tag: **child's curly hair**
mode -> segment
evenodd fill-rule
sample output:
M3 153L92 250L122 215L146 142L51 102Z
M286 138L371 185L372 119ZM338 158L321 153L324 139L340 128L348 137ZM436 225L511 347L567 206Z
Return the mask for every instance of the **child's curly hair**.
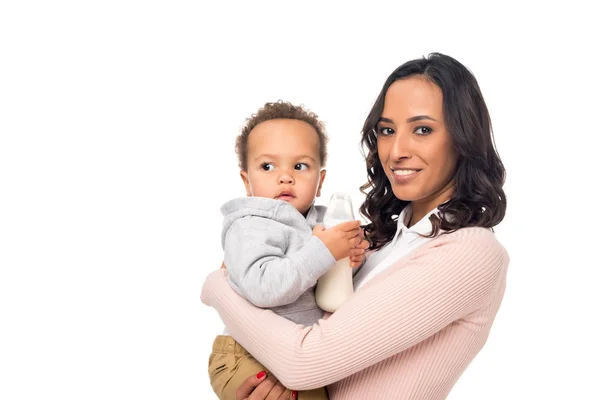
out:
M236 139L236 152L238 156L239 166L242 170L247 170L247 145L250 132L259 124L266 121L277 119L292 119L302 121L311 125L315 130L319 138L320 152L319 156L321 165L324 166L327 160L327 151L326 147L328 139L324 129L324 124L319 120L317 115L301 106L296 106L290 103L279 100L280 101L267 103L248 119L240 134Z

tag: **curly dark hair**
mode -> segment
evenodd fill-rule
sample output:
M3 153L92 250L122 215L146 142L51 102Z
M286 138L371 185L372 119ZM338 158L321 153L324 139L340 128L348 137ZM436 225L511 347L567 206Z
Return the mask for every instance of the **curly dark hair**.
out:
M495 147L490 116L476 79L468 69L452 57L438 53L432 53L427 57L409 61L400 66L388 77L363 126L361 144L368 152L366 159L368 182L360 187L366 198L359 211L371 222L365 226L365 236L370 243L370 249L378 249L393 239L397 226L397 217L410 202L397 199L381 164L377 149L377 137L374 130L382 115L386 91L395 81L412 76L420 76L436 84L442 90L444 121L453 141L453 148L457 155L457 165L455 175L455 190L451 199L439 206L439 214L429 216L433 226L432 237L438 234L441 228L449 233L464 227L483 227L492 228L503 220L506 209L506 198L503 189L506 172Z
M292 119L302 121L311 125L315 130L319 138L320 151L319 155L321 166L325 166L327 159L327 145L328 139L323 122L319 120L318 116L313 112L308 110L301 105L296 106L290 103L280 100L276 102L268 102L247 120L241 132L236 139L236 152L238 156L239 167L243 170L247 170L247 148L248 138L252 130L259 124L266 121L277 119Z

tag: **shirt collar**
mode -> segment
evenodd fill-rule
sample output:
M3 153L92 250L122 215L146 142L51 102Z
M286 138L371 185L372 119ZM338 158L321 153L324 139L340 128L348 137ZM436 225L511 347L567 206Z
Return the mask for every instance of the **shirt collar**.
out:
M402 211L398 217L397 224L397 230L391 244L393 247L397 240L402 233L413 234L415 238L421 235L430 235L433 229L433 227L429 218L433 214L437 214L439 210L435 208L427 214L420 220L410 228L406 227L412 215L412 209L409 203Z

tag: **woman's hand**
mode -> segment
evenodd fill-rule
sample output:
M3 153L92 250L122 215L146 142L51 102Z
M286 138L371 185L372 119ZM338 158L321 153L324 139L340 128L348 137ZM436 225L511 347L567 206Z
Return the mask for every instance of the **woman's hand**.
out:
M277 380L273 375L267 376L266 372L262 371L256 375L253 375L247 378L236 390L236 400L293 400L297 399L297 392L288 390L282 385Z

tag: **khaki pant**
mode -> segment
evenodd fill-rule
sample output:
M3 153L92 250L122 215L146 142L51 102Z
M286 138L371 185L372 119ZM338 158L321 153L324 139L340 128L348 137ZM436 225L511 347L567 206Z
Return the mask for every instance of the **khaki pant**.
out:
M211 385L220 400L235 400L235 391L249 376L255 375L264 370L268 372L259 362L230 336L221 336L217 336L213 344L213 350L210 356L208 369ZM325 388L314 389L314 390L298 392L298 400L328 400L328 396Z

